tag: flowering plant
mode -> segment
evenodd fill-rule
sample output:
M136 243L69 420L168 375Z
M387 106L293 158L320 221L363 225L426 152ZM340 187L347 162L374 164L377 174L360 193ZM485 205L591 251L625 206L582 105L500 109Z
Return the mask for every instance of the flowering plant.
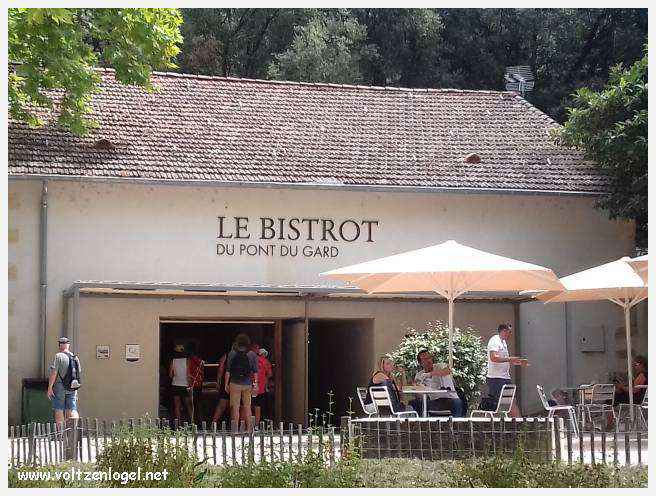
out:
M464 330L453 328L453 378L456 385L463 393L470 404L476 400L481 386L485 380L486 365L487 361L486 348L477 330L469 326ZM387 355L393 360L396 365L401 367L410 375L407 379L413 378L415 373L421 369L416 357L419 351L426 349L433 357L435 363L448 363L448 326L441 321L427 322L424 329L410 328L396 349Z

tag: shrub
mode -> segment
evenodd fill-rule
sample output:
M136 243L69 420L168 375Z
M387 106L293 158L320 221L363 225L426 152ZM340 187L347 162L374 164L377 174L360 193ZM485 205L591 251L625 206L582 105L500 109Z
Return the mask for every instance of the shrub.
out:
M592 488L625 487L647 487L647 473L645 469L621 468L603 464L590 465L586 464L569 465L556 461L537 461L524 457L521 448L512 457L499 456L456 462L448 474L451 487L520 488L570 488L587 487Z
M190 453L187 448L176 443L173 439L173 433L169 428L160 429L150 425L133 427L135 428L119 427L113 440L108 442L98 457L96 467L98 471L127 472L134 472L140 467L142 474L146 472L167 472L166 480L138 480L126 482L119 480L107 481L104 485L111 487L191 487L195 485L201 480L205 473L199 469L201 464L194 453ZM186 434L182 429L175 433L178 440Z
M487 359L485 346L482 342L479 332L470 326L464 330L453 328L453 372L454 382L463 392L470 405L474 403L479 394L480 387L484 383ZM416 358L418 352L426 348L437 362L448 363L448 326L440 321L426 323L425 329L408 328L408 332L397 348L388 355L396 364L401 366L413 377L420 368Z
M362 466L359 475L362 486L370 488L384 488L388 487L405 488L424 488L445 487L449 486L448 472L453 462L447 461L432 461L408 458L388 458L383 460L369 459L362 460Z
M309 452L301 462L283 461L255 463L242 466L225 467L212 471L204 483L211 487L234 488L272 488L276 487L293 488L338 488L361 487L359 476L359 460L354 457L348 457L337 461L328 466L325 455Z

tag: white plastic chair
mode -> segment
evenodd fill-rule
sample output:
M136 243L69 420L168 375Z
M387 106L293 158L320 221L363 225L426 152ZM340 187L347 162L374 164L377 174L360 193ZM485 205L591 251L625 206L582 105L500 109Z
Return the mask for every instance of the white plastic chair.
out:
M414 417L418 418L418 414L414 410L402 411L395 411L390 398L389 392L386 386L373 386L369 388L371 397L379 413L381 407L388 408L393 416L400 418L407 417Z
M378 416L378 410L374 402L370 403L366 403L367 389L364 387L357 387L357 393L363 412L370 417L374 416Z
M567 411L569 417L571 428L575 435L578 436L578 425L576 419L576 413L574 407L570 405L561 405L553 406L549 405L547 398L541 385L536 385L537 390L541 401L544 408L548 413L548 418L552 418L557 411Z
M639 409L640 415L644 426L647 430L648 426L647 420L648 418L648 390L646 390L645 393L644 397Z
M634 408L636 408L639 414L642 421L644 427L647 428L646 416L648 405L648 389L645 389L645 393L642 402L638 405L634 404ZM619 403L619 406L617 416L617 421L620 422L624 419L630 419L630 404ZM635 420L639 419L636 415Z
M514 400L516 389L515 385L506 384L502 386L497 406L495 411L479 410L471 411L470 418L479 417L484 417L488 416L492 419L496 417L508 417Z
M615 423L617 419L614 408L614 404L615 384L595 384L592 388L592 392L589 401L583 404L583 408L587 416L588 421L592 424L593 428L597 427L595 423L596 419L603 419L607 412L611 414ZM593 420L593 414L595 417Z
M586 422L585 415L584 405L591 402L594 384L581 384L579 387L577 392L576 405L577 416L579 417L580 425L580 429L583 430ZM572 402L574 399L572 397Z

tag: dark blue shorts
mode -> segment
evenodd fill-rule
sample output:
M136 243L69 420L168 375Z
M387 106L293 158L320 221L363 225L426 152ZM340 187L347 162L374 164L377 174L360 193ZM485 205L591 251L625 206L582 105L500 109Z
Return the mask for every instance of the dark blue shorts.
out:
M489 376L486 380L488 388L488 395L494 402L496 408L496 403L498 402L502 387L506 385L512 384L511 379L501 378L489 378Z

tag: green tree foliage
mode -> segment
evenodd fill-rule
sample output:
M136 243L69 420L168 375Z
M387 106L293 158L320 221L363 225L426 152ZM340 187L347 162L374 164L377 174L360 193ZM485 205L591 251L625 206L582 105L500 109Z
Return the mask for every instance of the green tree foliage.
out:
M265 78L268 67L275 55L288 49L294 39L294 27L305 25L313 15L311 9L282 9L183 9L184 25L183 23L184 46L179 58L181 72L210 75Z
M559 141L565 145L583 149L588 157L596 162L610 180L610 193L599 202L600 207L608 210L610 216L636 220L636 242L639 247L647 248L648 148L648 90L647 86L648 60L646 55L627 69L617 66L612 69L607 86L597 93L588 88L580 88L575 95L574 107L569 109L568 120L558 134Z
M477 398L481 386L485 380L485 369L487 361L486 347L481 340L480 333L469 326L466 330L454 329L453 334L453 377L456 384L463 392L470 404ZM395 350L388 354L395 364L403 367L409 375L406 379L411 379L421 369L416 357L419 351L427 349L437 363L448 363L448 326L439 320L435 322L427 322L425 329L419 329L409 328L407 333Z
M37 110L59 108L58 123L76 134L83 134L96 124L88 117L90 99L101 79L93 67L107 66L115 68L117 80L125 84L137 84L153 91L149 78L152 70L174 67L173 60L177 56L182 39L179 28L182 18L177 9L111 9L22 8L9 10L8 35L9 60L12 64L9 76L9 103L11 116L34 126L43 125Z
M375 51L365 44L367 30L345 10L332 11L334 12L319 11L303 26L296 27L291 45L286 51L277 55L268 67L268 76L272 79L278 79L314 82L357 83L362 81L361 59L375 56Z
M435 74L440 72L443 23L440 15L434 9L371 9L353 9L353 14L360 24L366 27L367 38L366 43L375 49L375 55L362 60L362 71L369 84L409 87L433 87Z

